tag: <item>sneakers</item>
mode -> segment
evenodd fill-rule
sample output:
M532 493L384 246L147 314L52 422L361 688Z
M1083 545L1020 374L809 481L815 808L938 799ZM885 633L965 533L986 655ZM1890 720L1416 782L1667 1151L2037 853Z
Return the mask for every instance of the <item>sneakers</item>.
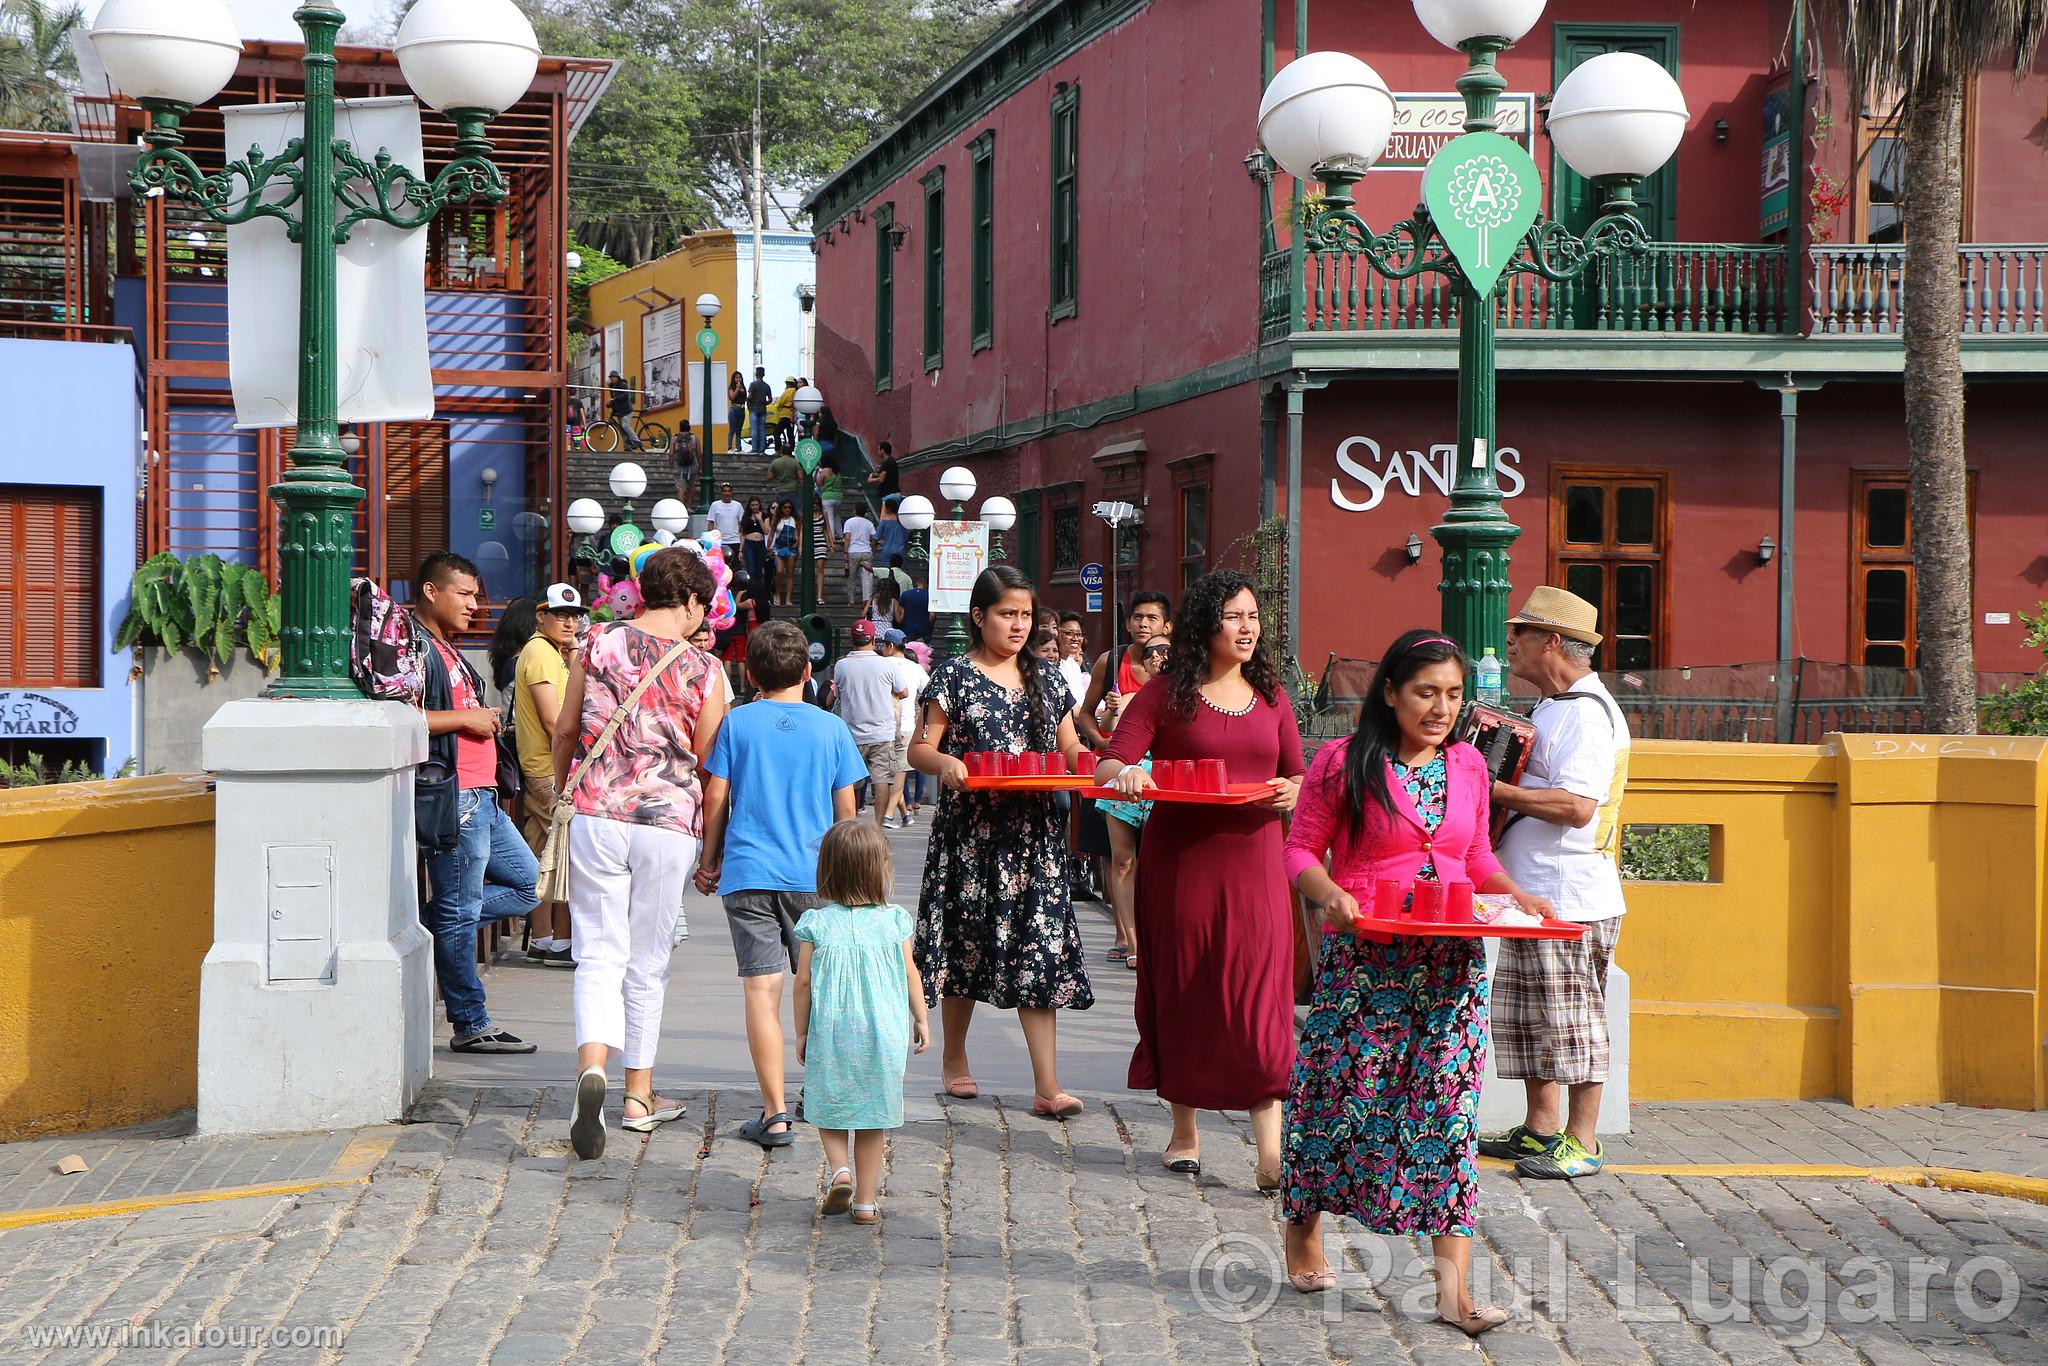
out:
M479 1033L455 1035L450 1044L451 1052L466 1053L517 1054L534 1054L537 1050L537 1045L501 1029L493 1028Z
M1539 1134L1522 1123L1506 1131L1479 1137L1478 1150L1484 1156L1515 1161L1550 1154L1563 1134Z
M1565 1133L1548 1153L1526 1157L1517 1163L1516 1173L1523 1178L1570 1180L1597 1174L1604 1164L1604 1148L1596 1142L1595 1149L1589 1153L1574 1136Z
M900 830L908 828L910 824L909 818L889 816L882 817L881 825L884 830Z
M602 1156L606 1145L606 1135L603 1109L609 1083L603 1069L592 1067L580 1073L575 1090L570 1131L571 1148L581 1160L594 1160Z

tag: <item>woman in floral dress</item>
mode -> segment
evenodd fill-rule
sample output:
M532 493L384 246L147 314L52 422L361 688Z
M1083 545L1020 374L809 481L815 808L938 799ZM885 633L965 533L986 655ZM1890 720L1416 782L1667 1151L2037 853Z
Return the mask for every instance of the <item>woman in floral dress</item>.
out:
M1490 777L1476 749L1448 741L1463 698L1466 659L1456 645L1430 631L1410 631L1390 645L1366 695L1355 734L1320 750L1306 777L1286 848L1286 869L1305 899L1321 904L1326 923L1315 993L1296 1059L1283 1142L1287 1269L1294 1288L1309 1293L1334 1286L1318 1233L1321 1213L1348 1214L1379 1235L1431 1237L1439 1317L1474 1337L1506 1321L1504 1310L1475 1306L1469 1293L1469 1251L1477 1189L1475 1116L1487 1045L1485 954L1479 938L1388 936L1353 929L1361 901L1370 905L1376 880L1470 882L1479 891L1511 893L1531 913L1550 914L1549 902L1524 895L1496 862L1488 836Z
M924 869L914 954L929 1004L942 1005L942 1073L947 1094L964 1099L979 1095L967 1061L966 1040L976 1001L1018 1011L1034 1073L1034 1114L1069 1119L1084 1107L1059 1086L1056 1062L1056 1008L1086 1009L1094 1003L1065 876L1066 828L1051 795L967 791L965 753L1062 751L1070 769L1080 746L1071 716L1073 702L1059 673L1026 651L1036 614L1036 595L1029 580L1011 566L998 564L979 576L969 603L975 642L966 655L939 664L922 694L923 713L907 755L913 768L937 777L942 787Z

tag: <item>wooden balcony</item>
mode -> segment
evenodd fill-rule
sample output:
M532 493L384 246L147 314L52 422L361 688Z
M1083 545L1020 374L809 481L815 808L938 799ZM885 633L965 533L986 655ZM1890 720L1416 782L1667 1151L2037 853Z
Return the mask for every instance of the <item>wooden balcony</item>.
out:
M1503 333L1714 334L1792 339L1800 336L1897 335L1902 324L1903 248L1895 245L1815 246L1805 280L1795 279L1782 247L1747 244L1657 243L1641 256L1600 263L1581 281L1554 283L1529 275L1510 276L1500 300ZM1292 286L1293 254L1284 249L1266 254L1261 266L1261 340L1266 343L1304 338L1455 331L1458 319L1450 290L1435 274L1394 282L1374 272L1361 258L1331 251L1304 256L1298 295ZM1966 337L2048 335L2048 244L1972 244L1958 252Z

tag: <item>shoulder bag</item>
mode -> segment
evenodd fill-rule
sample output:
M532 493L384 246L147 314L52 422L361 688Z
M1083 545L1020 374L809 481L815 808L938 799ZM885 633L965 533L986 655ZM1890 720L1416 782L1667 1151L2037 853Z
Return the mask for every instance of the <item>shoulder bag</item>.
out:
M572 770L551 811L548 831L539 857L536 896L541 904L567 902L569 866L567 843L569 828L574 815L574 796L587 769L606 752L627 715L644 694L690 647L688 640L679 641L649 670L618 706L593 744Z

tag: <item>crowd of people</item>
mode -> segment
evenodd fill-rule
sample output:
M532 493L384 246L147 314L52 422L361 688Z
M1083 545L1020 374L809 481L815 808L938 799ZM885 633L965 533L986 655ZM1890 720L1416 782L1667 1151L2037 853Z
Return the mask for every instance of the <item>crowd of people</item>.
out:
M1431 1239L1441 1319L1473 1336L1506 1321L1467 1287L1479 1154L1510 1158L1527 1178L1579 1179L1600 1170L1596 1119L1608 1062L1603 989L1624 908L1612 849L1629 748L1626 723L1591 667L1598 612L1561 589L1539 588L1509 625L1508 666L1542 693L1530 763L1516 784L1497 781L1477 749L1457 739L1470 663L1457 643L1433 630L1405 631L1386 648L1350 736L1322 745L1311 763L1266 640L1254 581L1232 569L1205 574L1178 603L1145 591L1130 599L1124 638L1090 662L1083 619L1042 610L1033 583L1009 564L989 567L971 592L968 650L927 670L909 652L897 596L851 626L852 649L819 688L810 643L792 623L765 621L744 642L748 702L735 706L717 661L695 645L717 592L704 551L681 545L653 552L639 569L640 615L587 626L573 586L520 606L492 659L508 705L485 709L483 685L450 642L479 599L474 566L445 553L421 566L415 609L432 645L422 703L437 752L459 776L454 839L429 854L428 922L457 1051L532 1050L491 1023L471 952L477 920L532 911L531 953L573 966L578 1066L570 1145L584 1159L605 1150L607 1070L616 1053L626 1080L620 1126L644 1132L683 1114L651 1078L684 889L723 898L762 1103L738 1132L767 1149L795 1144L799 1122L817 1127L829 1170L823 1209L875 1223L885 1133L900 1124L906 1059L937 1037L943 1092L963 1102L980 1095L968 1047L978 1005L1016 1012L1033 1078L1032 1114L1060 1122L1085 1111L1059 1077L1058 1013L1096 1004L1073 902L1095 856L1115 927L1107 961L1137 972L1129 1086L1167 1101L1173 1126L1159 1160L1174 1172L1201 1172L1201 1111L1245 1111L1255 1139L1254 1185L1277 1197L1290 1284L1307 1294L1335 1285L1318 1232L1324 1213L1347 1215L1377 1233ZM1578 940L1505 940L1491 981L1480 939L1392 934L1363 925L1389 882L1407 899L1429 882L1508 897L1527 914L1585 924ZM1086 746L1107 800L969 786L968 754L1058 752L1076 772ZM910 825L922 804L907 775L937 784L917 907L892 902L888 831ZM1156 765L1219 760L1243 804L1157 801ZM1477 1134L1477 1098L1488 1050L1526 1089L1526 1118L1504 1134ZM535 905L536 856L566 815L567 905ZM1295 1024L1296 896L1319 918L1306 1024ZM525 840L501 806L497 738L509 720ZM781 1002L792 974L801 1098L790 1101ZM739 510L737 550L753 564L746 528L762 505Z

